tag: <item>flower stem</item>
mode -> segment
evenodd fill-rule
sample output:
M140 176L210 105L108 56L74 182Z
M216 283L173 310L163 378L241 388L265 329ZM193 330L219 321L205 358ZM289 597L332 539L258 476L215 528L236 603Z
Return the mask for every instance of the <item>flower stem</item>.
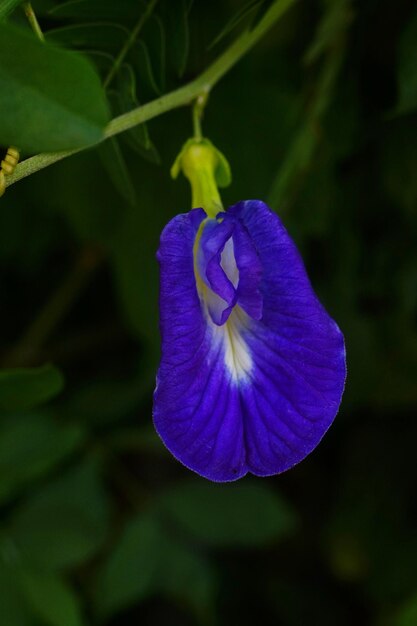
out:
M201 125L201 121L203 116L204 109L207 102L208 96L208 91L204 91L197 97L193 106L192 112L193 118L193 123L194 137L197 141L201 141L203 137Z
M25 2L23 6L24 11L31 27L33 31L40 41L44 42L45 38L38 21L35 13L30 2Z
M202 136L201 121L201 115L199 109L198 111L197 101L196 101L193 107L192 112L193 110L192 116L193 114L193 129L194 137L197 141L201 141L203 134Z
M213 87L263 36L272 26L298 0L276 0L253 30L243 32L200 76L186 85L150 102L117 117L110 121L104 132L104 139L118 134L180 106L188 105L202 93L208 93ZM39 154L24 161L18 165L13 175L9 177L6 182L8 186L64 158L82 150L83 148L76 150Z

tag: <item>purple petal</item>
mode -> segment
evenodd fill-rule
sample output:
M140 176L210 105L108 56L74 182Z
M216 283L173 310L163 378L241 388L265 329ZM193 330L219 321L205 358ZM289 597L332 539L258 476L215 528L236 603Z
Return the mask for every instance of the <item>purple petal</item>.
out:
M279 219L261 201L246 201L231 207L224 222L234 222L233 250L239 270L238 301L226 323L219 327L214 324L198 294L193 266L193 248L196 234L195 213L175 217L163 231L158 258L161 266L161 313L162 357L154 403L155 426L166 445L180 461L203 476L216 481L231 481L249 472L263 476L282 472L301 460L316 447L336 415L343 390L346 370L343 335L315 296L296 248Z
M263 301L263 297L260 290L260 285L262 274L262 266L255 247L248 232L244 226L239 220L236 225L233 235L234 252L236 257L236 262L239 272L239 280L237 294L237 301L240 307L251 317L258 320L262 318Z
M196 286L193 265L193 250L196 228L189 214L177 216L167 225L162 234L158 256L161 274L160 291L160 323L162 339L162 353L154 399L154 421L156 430L175 457L191 469L215 481L239 478L247 472L243 436L243 426L239 410L239 389L230 383L230 375L225 375L223 354L224 348L217 334L219 330L203 312Z
M245 201L229 209L246 227L257 250L263 270L261 289L263 296L263 314L261 322L252 322L243 335L253 361L250 384L241 386L242 410L246 426L247 462L251 472L258 475L267 475L282 472L297 463L315 448L331 424L338 410L344 387L346 373L344 340L339 328L326 312L313 291L302 260L293 242L279 219L262 201Z
M207 298L209 311L214 322L218 325L224 324L228 318L236 302L237 294L233 280L233 276L229 276L225 268L225 263L229 254L229 245L235 226L234 220L223 220L219 222L215 219L208 219L204 224L197 252L197 267L201 278L208 288Z

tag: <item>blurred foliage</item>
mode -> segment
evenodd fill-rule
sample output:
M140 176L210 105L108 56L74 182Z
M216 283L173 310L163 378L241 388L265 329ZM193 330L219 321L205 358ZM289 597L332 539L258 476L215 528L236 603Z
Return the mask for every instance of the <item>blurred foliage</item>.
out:
M35 368L3 370L0 371L0 408L3 410L14 410L32 408L37 405L45 402L61 391L64 385L61 373L54 366L46 365L41 367Z
M286 475L264 480L246 478L237 484L213 485L192 475L167 454L151 428L151 399L159 347L157 319L158 276L155 255L161 230L170 218L190 207L186 181L172 182L168 171L192 128L189 109L175 110L33 175L8 189L0 205L1 370L0 375L0 622L6 626L234 625L413 626L417 623L417 470L415 461L417 382L417 9L410 1L300 0L214 90L205 112L204 131L232 164L233 183L223 194L226 205L245 198L268 198L298 243L318 294L346 334L349 374L343 407L334 425L316 452ZM38 150L85 146L99 140L109 109L113 118L195 78L244 28L253 28L271 1L133 0L33 0L47 44L34 40L19 1L0 0L0 141L18 143L28 156Z

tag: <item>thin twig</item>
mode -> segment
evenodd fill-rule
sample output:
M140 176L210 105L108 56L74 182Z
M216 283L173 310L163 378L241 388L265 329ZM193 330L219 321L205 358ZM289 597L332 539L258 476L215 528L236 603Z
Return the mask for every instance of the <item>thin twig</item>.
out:
M45 41L45 38L38 21L35 13L30 2L25 2L23 6L24 11L31 27L36 36L43 42Z
M208 97L208 92L206 91L199 95L196 99L194 104L192 113L193 119L193 125L194 137L197 141L201 141L203 137L201 122Z

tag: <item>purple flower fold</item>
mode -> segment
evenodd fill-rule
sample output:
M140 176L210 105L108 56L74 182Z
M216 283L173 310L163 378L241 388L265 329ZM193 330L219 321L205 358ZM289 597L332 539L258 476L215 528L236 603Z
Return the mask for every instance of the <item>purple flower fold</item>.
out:
M339 328L326 312L313 291L298 251L279 219L262 201L243 201L209 219L202 209L195 209L172 219L162 233L158 257L161 275L160 298L160 324L162 339L162 355L154 398L154 421L157 432L173 455L185 465L199 474L214 481L236 480L249 472L259 476L267 476L285 471L300 461L315 448L333 421L341 401L346 373L344 341Z

